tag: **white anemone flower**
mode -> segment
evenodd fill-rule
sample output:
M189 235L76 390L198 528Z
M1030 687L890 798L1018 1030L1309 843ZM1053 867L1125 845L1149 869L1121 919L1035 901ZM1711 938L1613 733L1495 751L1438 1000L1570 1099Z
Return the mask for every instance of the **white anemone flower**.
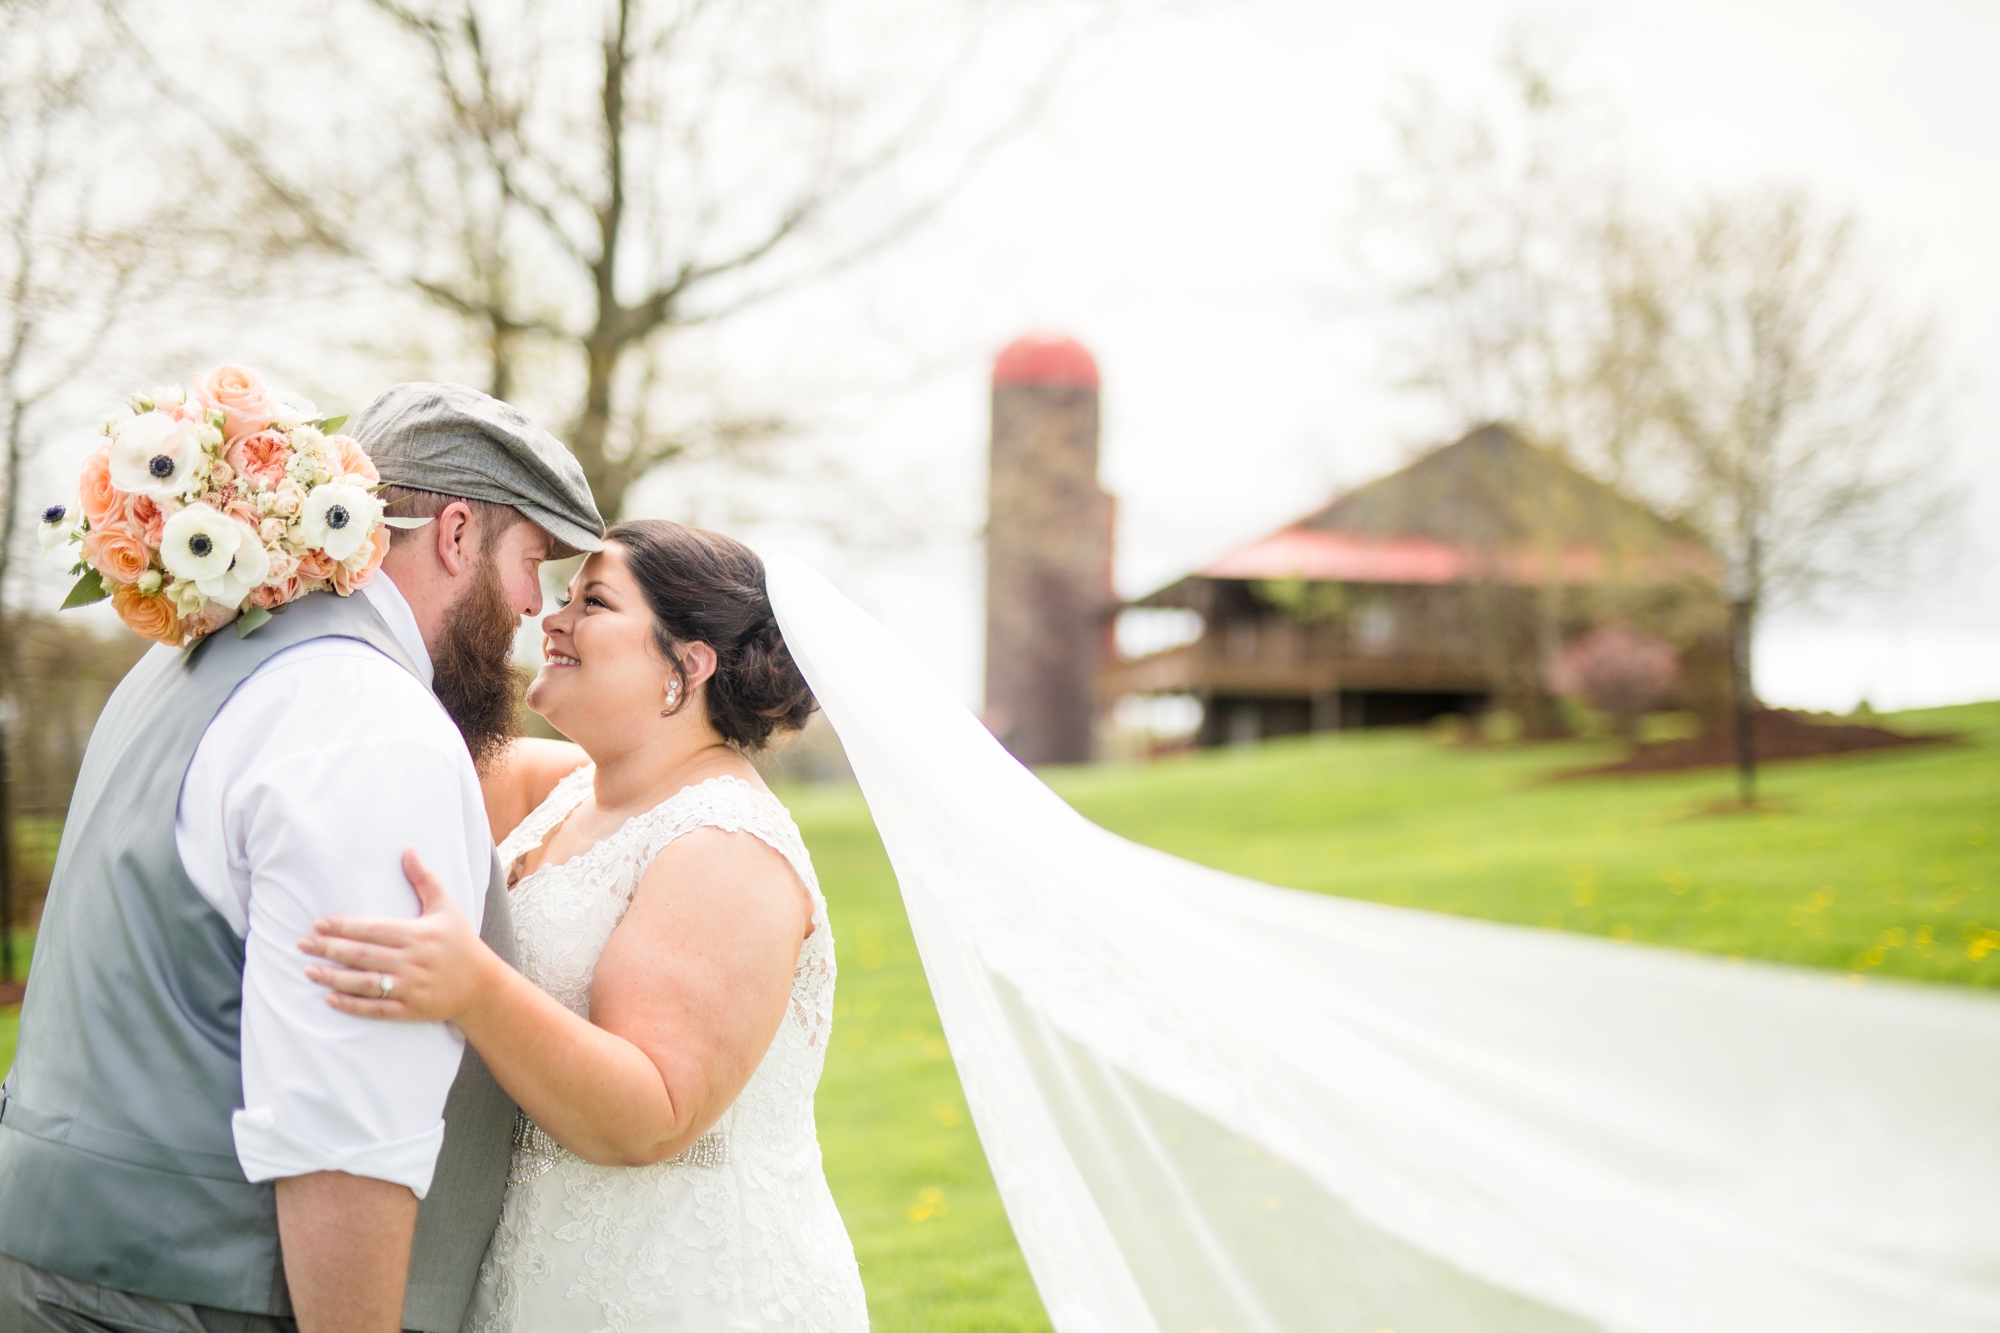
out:
M123 492L164 500L178 497L196 483L195 470L203 456L200 423L176 420L158 411L143 413L118 423L113 432L109 460L112 485Z
M196 587L210 600L230 609L240 609L250 592L262 584L269 575L271 567L269 553L254 530L239 520L224 519L235 529L238 539L233 558L227 568L219 575L196 578Z
M65 504L61 503L48 505L40 515L38 527L42 553L47 554L80 537L83 517L80 505L74 501Z
M322 549L333 561L342 562L355 552L368 537L381 517L383 507L380 501L365 488L343 482L333 482L317 486L308 494L300 510L298 521L299 538L308 546Z
M195 503L182 508L165 521L162 534L161 561L168 571L184 583L220 578L227 574L248 532L246 527L204 503Z
M271 396L273 406L272 421L274 426L281 431L289 432L320 419L321 413L315 404L299 395L283 391L274 391Z

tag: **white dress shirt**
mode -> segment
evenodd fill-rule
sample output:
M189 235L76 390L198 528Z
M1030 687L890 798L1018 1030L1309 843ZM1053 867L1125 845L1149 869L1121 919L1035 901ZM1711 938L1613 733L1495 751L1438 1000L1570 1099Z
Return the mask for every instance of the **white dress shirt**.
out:
M477 927L489 884L492 844L477 775L459 732L428 689L431 662L408 603L381 572L358 595L367 596L423 676L420 680L385 654L355 639L322 637L275 654L237 688L205 732L182 784L176 821L176 844L192 884L247 943L240 1028L244 1105L233 1118L238 1159L251 1182L335 1170L405 1184L421 1198L427 1191L443 1136L442 1108L462 1057L464 1039L451 1024L363 1020L334 1011L304 972L315 960L295 947L327 915L414 917L418 906L399 864L403 848L413 846Z

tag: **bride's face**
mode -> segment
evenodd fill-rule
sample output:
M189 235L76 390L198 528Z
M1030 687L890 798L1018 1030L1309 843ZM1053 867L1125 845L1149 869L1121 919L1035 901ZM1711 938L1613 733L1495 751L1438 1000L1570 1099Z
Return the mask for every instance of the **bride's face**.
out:
M566 735L578 739L611 725L658 717L671 669L654 638L654 618L619 546L609 545L586 560L569 583L563 605L542 619L544 664L527 692L528 705Z

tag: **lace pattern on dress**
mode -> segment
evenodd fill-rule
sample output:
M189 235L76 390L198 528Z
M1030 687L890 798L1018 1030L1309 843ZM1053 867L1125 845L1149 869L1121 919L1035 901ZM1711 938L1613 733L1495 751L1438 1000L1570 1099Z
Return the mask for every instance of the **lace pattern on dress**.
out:
M701 826L751 834L785 856L811 896L813 929L801 946L788 1009L768 1052L737 1099L708 1133L676 1158L642 1168L596 1167L563 1150L526 1116L519 1119L502 1218L481 1269L475 1333L658 1328L866 1329L866 1307L852 1250L820 1168L812 1103L830 1033L836 967L824 900L798 829L776 797L726 776L686 788L576 856L521 877L512 894L522 974L575 1012L588 1017L590 981L598 958L654 858L675 839ZM499 847L504 866L542 842L587 796L594 773L588 765L567 777Z

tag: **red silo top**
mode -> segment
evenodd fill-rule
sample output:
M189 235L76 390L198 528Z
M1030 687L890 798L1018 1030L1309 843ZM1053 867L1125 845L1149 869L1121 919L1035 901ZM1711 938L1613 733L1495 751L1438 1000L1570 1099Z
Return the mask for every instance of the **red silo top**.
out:
M1000 351L994 362L993 381L994 386L1054 386L1095 389L1100 387L1099 369L1090 352L1076 340L1064 336L1031 334L1017 339Z

